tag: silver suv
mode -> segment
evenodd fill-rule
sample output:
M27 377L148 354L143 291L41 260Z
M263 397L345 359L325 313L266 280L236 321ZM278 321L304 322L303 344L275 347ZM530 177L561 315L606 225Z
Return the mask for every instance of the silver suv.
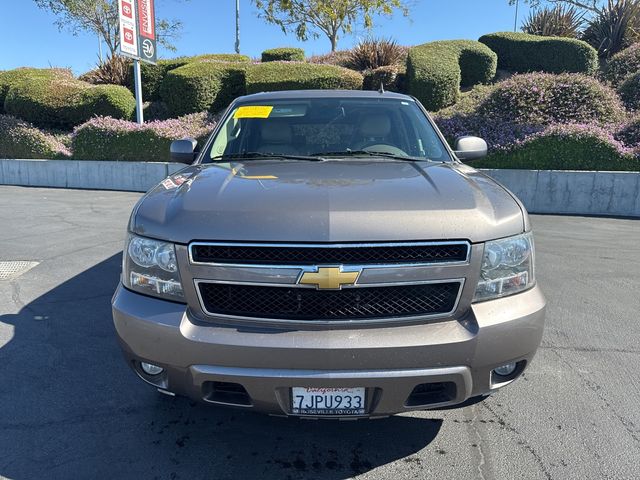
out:
M113 298L113 318L128 363L141 379L165 393L185 395L203 402L255 410L277 415L321 417L376 417L414 410L459 405L479 399L516 380L530 363L541 340L546 302L535 281L533 240L527 212L513 194L487 176L460 162L486 155L486 142L476 137L461 137L452 151L420 103L411 97L392 93L340 91L291 91L259 94L238 98L227 110L209 139L200 149L192 138L172 143L172 159L191 165L166 179L140 199L131 216L124 252L122 281Z

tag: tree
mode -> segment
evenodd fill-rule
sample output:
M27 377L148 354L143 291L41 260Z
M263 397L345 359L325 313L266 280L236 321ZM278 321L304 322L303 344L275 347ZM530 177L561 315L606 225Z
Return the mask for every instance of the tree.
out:
M112 56L118 51L119 43L118 0L34 0L38 7L52 12L59 18L55 21L59 29L68 29L75 35L82 31L92 32L102 38L108 47ZM182 23L176 20L156 19L157 42L171 51L176 50L171 41L177 37L182 27Z
M323 34L330 40L332 52L336 50L340 34L347 34L351 33L355 24L362 22L365 28L370 29L373 25L373 16L378 15L384 15L391 16L395 10L400 10L404 16L408 15L409 9L406 0L253 0L260 12L259 16L270 23L280 26L285 34L289 32L294 32L297 38L303 41L308 40L309 36L316 38Z

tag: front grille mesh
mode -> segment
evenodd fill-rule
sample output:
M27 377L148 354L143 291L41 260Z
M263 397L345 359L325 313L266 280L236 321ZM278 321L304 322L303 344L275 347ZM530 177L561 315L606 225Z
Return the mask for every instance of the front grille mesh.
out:
M446 314L453 311L461 284L456 282L379 287L347 288L340 290L325 291L306 288L275 287L209 283L200 283L199 288L205 310L210 314L217 314L261 318L268 318L292 320L329 320L337 321L440 314Z
M192 245L192 257L195 262L206 263L224 263L270 265L308 265L331 264L355 264L359 265L376 264L420 263L442 263L463 261L467 259L469 245L465 241L447 244L401 245L387 245L347 246L333 247L329 245L320 247L300 245L294 247L274 245L268 246L197 244Z

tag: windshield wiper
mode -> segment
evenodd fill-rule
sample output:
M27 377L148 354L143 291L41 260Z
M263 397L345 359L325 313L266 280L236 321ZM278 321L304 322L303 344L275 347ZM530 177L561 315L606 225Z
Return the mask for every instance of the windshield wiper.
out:
M424 161L434 161L430 159L421 157L413 157L394 154L387 152L360 150L348 150L350 149L344 151L322 152L313 153L312 156L316 157L325 156L323 157L336 156L359 156L382 157L411 162Z
M211 158L211 160L239 160L262 159L277 159L294 160L317 161L323 161L324 159L319 156L292 155L288 154L283 154L259 152L245 152L243 153L238 153L218 155Z

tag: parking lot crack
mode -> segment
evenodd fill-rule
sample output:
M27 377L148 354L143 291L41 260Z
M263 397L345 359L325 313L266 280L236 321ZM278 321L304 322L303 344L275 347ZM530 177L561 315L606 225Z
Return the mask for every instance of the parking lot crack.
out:
M515 435L518 439L520 445L531 454L546 479L551 480L553 478L543 461L540 455L533 446L529 444L524 435L514 426L507 422L507 419L489 406L487 402L485 402L481 405L494 416L503 427Z

